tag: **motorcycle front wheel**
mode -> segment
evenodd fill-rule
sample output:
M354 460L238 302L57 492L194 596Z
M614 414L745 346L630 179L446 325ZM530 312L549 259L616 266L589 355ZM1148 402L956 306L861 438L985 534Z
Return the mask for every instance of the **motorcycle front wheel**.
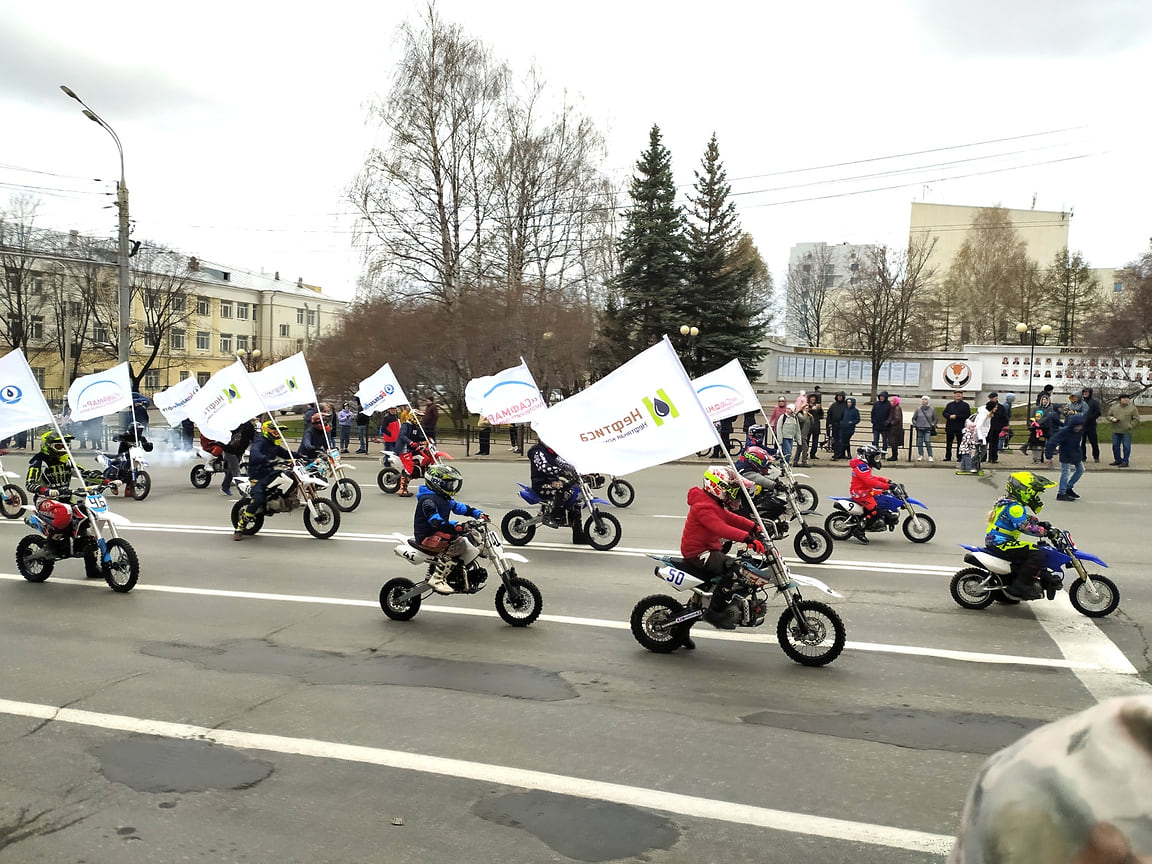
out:
M833 550L833 541L827 532L817 527L806 526L797 533L794 540L794 548L798 557L808 563L816 564L821 563L829 558Z
M683 644L683 626L669 623L683 613L684 607L675 599L666 595L650 595L638 601L631 614L630 625L633 636L639 644L648 650L657 653L671 653Z
M256 534L263 526L265 517L265 513L256 513L247 524L242 533L246 536L251 536ZM242 498L234 504L231 510L231 514L232 526L235 527L238 523L241 510L252 502L250 498Z
M378 474L377 482L381 490L388 494L395 494L400 488L401 473L397 470L392 468L383 468Z
M23 507L27 502L27 496L23 489L13 484L5 484L0 492L0 511L5 518L16 519L20 517L23 512Z
M53 571L55 561L49 558L32 558L46 548L46 540L39 535L31 534L22 538L17 545L15 556L18 570L27 581L37 583L47 580Z
M814 513L818 507L819 501L819 496L814 487L806 484L796 484L794 492L794 496L798 507L801 513L806 514Z
M926 514L918 513L915 521L909 516L902 524L902 530L908 540L915 543L924 543L930 541L936 533L936 526L934 520Z
M809 632L804 633L798 622L791 606L783 612L778 622L777 636L780 646L791 659L802 665L815 667L830 664L841 654L846 642L846 632L842 621L837 613L825 603L808 600L799 600L795 604Z
M127 593L136 585L139 575L139 564L138 557L133 547L123 538L114 538L106 543L106 555L100 562L105 581L114 592Z
M1067 589L1072 606L1083 615L1095 618L1104 617L1112 613L1119 606L1120 596L1116 584L1109 578L1096 574L1091 574L1092 585L1095 590L1095 597L1083 577L1078 577Z
M361 489L355 481L347 478L336 479L331 494L331 501L337 509L343 512L350 512L356 509L360 503L362 498Z
M141 501L148 497L151 489L151 479L149 474L144 471L137 471L135 477L130 483L130 494L136 500Z
M537 586L529 580L513 575L509 580L512 588L502 584L496 592L495 607L500 617L509 625L515 627L525 627L537 620L542 610L542 596Z
M536 526L528 524L532 518L528 512L521 509L517 509L508 512L502 519L500 529L504 540L513 546L523 546L530 542L535 534Z
M421 598L417 596L401 603L398 599L416 584L407 578L399 577L388 581L381 588L379 598L381 608L385 615L392 620L405 621L412 619L419 611L421 604Z
M593 548L600 551L605 551L611 549L617 545L621 537L622 531L619 521L611 514L595 511L584 523L583 530L588 543Z
M1001 593L998 589L990 590L985 584L992 576L984 570L976 568L966 568L957 572L952 578L949 586L951 595L956 603L964 608L972 610L981 610L991 605Z
M190 474L190 481L194 488L201 489L207 488L211 481L211 475L206 469L204 465L198 464L191 469Z
M338 531L340 524L340 513L330 500L318 498L312 502L316 510L315 516L311 508L305 507L304 512L304 524L307 531L317 539L329 539Z
M607 492L607 496L610 502L617 507L626 508L634 501L635 495L635 491L633 486L628 481L620 479L615 479L608 485Z
M856 520L852 515L843 511L835 511L826 518L824 527L828 534L836 540L848 540L852 535L856 526Z

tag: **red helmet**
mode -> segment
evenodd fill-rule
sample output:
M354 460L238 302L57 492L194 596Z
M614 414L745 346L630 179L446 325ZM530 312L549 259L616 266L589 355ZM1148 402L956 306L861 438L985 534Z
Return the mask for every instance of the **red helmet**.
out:
M759 468L764 468L773 461L771 455L764 449L758 446L751 446L746 449L744 455L744 460L748 463Z

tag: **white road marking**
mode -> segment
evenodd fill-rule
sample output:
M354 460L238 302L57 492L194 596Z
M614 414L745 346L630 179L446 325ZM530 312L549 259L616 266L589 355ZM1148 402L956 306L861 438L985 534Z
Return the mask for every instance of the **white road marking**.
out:
M1099 666L1098 670L1072 669L1074 673L1091 695L1099 702L1112 697L1152 692L1152 685L1138 677L1138 672L1119 648L1092 621L1074 610L1066 593L1062 592L1054 601L1035 601L1029 604L1037 620L1066 658L1076 657Z
M945 856L954 844L951 836L765 808L744 804L494 764L452 759L438 756L319 740L213 728L1 699L0 713L116 731L184 740L199 740L242 749L356 763L548 792L736 824L747 825L785 832Z
M1120 664L1102 653L1098 660L1082 661L1065 652L1065 659L1033 657L942 649L915 646L848 641L845 648L859 651L939 658L973 663L1030 666L1088 672L1135 675L1136 671L1122 654ZM379 609L379 602L344 598L232 590L137 584L133 591L214 597L225 599L285 602ZM619 630L630 630L629 621L543 614L538 618L542 622ZM757 634L693 629L693 638L760 644L776 644L774 636ZM423 604L420 611L491 618L499 617L494 610ZM72 585L108 591L106 583L96 580L57 579L56 583L66 582ZM23 581L18 574L0 573L0 580Z

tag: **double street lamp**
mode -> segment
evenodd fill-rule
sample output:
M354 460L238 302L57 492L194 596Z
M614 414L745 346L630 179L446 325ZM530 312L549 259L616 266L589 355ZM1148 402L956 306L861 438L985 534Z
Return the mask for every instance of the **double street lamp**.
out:
M696 374L695 369L696 364L695 359L695 352L697 344L697 338L700 332L699 327L692 325L684 324L679 327L680 334L686 338L687 347L686 354L688 359L687 370L690 378Z
M263 353L259 349L251 350L242 350L235 352L235 355L245 366L248 371L253 371L254 367L258 367L259 361Z
M1029 386L1028 391L1028 409L1030 418L1033 405L1032 400L1032 385L1035 372L1035 349L1037 331L1041 336L1046 337L1051 333L1053 328L1049 325L1045 324L1038 327L1024 322L1018 322L1015 327L1016 332L1020 334L1030 333L1030 355L1028 373Z
M119 311L118 344L118 361L122 363L130 360L129 320L130 316L129 262L129 200L125 177L123 148L119 139L112 127L86 105L75 92L65 85L61 85L61 89L66 95L83 105L83 114L110 134L116 145L120 156L121 175L117 190L117 205L119 220L119 239L117 261L119 273L118 305Z

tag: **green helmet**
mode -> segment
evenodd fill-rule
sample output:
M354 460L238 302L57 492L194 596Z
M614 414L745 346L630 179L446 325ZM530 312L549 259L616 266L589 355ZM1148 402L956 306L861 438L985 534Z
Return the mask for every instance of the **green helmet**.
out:
M41 453L51 459L62 462L67 461L69 457L69 451L66 442L74 440L74 436L67 434L63 436L55 431L48 431L41 436Z
M426 470L425 477L425 484L434 491L451 499L462 488L463 478L459 470L453 466L436 464Z
M1056 483L1041 475L1034 474L1028 471L1021 471L1010 474L1005 487L1007 496L1013 500L1028 507L1037 512L1044 506L1041 497L1045 490L1055 487Z

